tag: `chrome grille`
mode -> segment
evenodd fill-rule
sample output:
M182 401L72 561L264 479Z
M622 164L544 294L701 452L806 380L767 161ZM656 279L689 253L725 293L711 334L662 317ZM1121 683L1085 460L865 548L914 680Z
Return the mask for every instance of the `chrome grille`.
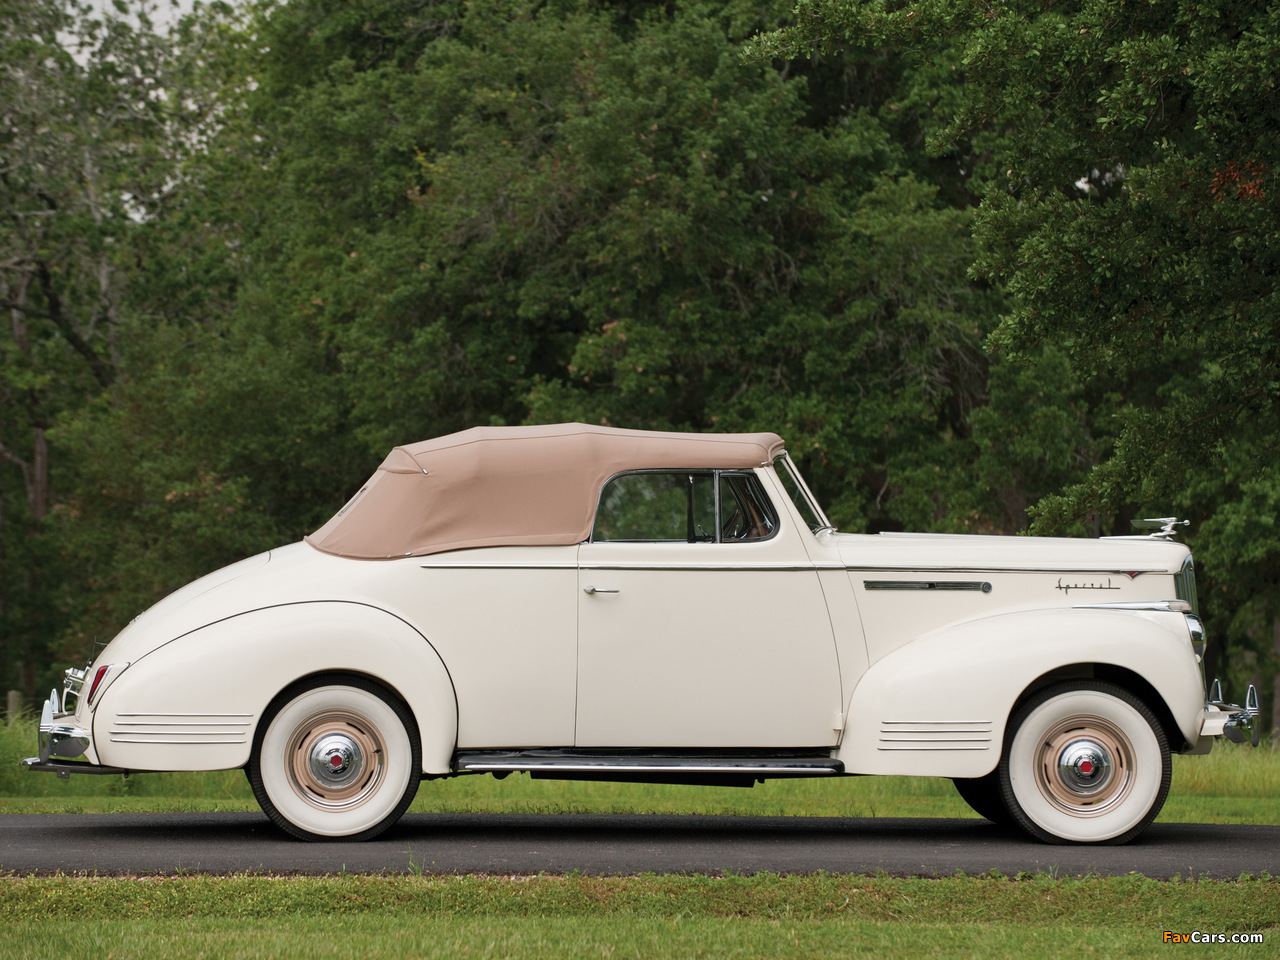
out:
M1191 606L1192 614L1198 614L1198 603L1194 563L1193 557L1189 554L1180 570L1175 576L1175 586L1177 598L1187 601Z

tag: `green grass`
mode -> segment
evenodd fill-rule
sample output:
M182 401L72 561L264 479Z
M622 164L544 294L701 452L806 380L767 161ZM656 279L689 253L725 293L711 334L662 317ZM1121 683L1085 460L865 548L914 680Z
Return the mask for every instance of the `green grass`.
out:
M423 782L410 811L440 813L627 813L733 815L750 816L975 817L947 779L884 777L840 778L836 780L775 780L750 789L534 780L521 774L499 781L484 775ZM0 757L8 755L13 762L0 763L0 813L213 812L257 810L243 772L141 774L129 777L74 776L67 780L18 768L17 760L34 752L35 724L29 721L0 728ZM1223 742L1207 757L1176 757L1172 792L1159 819L1163 822L1194 822L1280 824L1280 751L1267 747L1255 749Z
M1262 932L1268 944L1195 945L1196 957L1265 956L1280 935L1280 883L1267 878L1232 881L1158 882L1135 876L1062 880L1039 876L923 879L825 875L779 877L767 874L750 877L650 876L635 877L237 877L0 879L0 957L136 958L329 957L790 957L875 956L892 960L934 955L984 957L1141 957L1164 950L1164 931L1236 934Z

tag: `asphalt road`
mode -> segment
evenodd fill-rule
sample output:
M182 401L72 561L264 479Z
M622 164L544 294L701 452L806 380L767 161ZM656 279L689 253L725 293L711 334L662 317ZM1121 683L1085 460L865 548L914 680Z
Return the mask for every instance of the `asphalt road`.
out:
M417 872L521 875L578 871L604 876L651 872L712 873L802 873L819 871L928 876L998 872L1011 876L1024 871L1066 876L1140 873L1154 878L1189 877L1235 878L1243 873L1280 875L1280 826L1156 824L1127 847L1040 845L976 819L767 818L712 816L537 815L409 815L380 839L365 843L303 843L287 838L260 814L0 815L0 871L11 873L95 872L100 874Z

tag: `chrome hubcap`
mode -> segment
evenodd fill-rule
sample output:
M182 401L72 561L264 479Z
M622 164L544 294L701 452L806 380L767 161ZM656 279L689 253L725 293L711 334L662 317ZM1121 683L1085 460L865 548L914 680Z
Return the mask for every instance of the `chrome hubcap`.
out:
M1076 717L1062 721L1046 732L1036 757L1036 781L1041 794L1060 810L1078 817L1089 817L1103 814L1124 800L1133 786L1134 752L1129 740L1117 727L1097 717Z
M1112 774L1112 759L1105 745L1095 740L1085 738L1068 743L1062 750L1058 759L1058 778L1075 793L1085 796L1099 792L1105 788Z
M310 752L309 761L311 773L317 782L339 785L349 782L359 776L364 764L364 759L359 746L355 739L344 734L335 733L321 738L315 742Z
M289 781L294 793L313 806L329 811L346 809L360 805L376 792L384 776L382 740L378 730L361 716L344 711L330 711L312 717L298 726L290 740L288 769Z

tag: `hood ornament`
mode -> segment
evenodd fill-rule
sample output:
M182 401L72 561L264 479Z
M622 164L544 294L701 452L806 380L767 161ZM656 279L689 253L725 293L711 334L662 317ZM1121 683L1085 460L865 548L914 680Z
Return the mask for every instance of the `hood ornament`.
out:
M1151 531L1145 535L1151 539L1170 540L1179 532L1176 528L1190 526L1190 521L1171 517L1149 518L1131 521L1131 526L1136 530Z

